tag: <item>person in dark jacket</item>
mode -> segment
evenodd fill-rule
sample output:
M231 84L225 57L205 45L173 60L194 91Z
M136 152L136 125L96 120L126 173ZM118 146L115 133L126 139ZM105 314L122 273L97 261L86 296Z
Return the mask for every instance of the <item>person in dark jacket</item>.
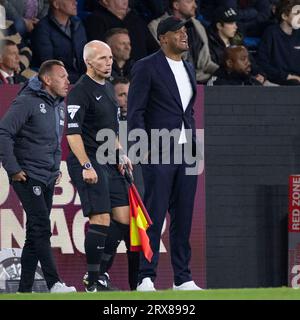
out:
M238 85L242 86L249 85L263 85L260 81L251 75L251 64L248 51L244 46L233 46L225 49L223 61L222 66L217 70L215 79L212 83L212 85Z
M87 41L84 27L80 19L76 15L77 13L76 0L50 0L50 10L47 16L40 20L33 31L32 40L33 62L35 67L39 67L42 62L49 59L59 59L63 62L69 75L69 79L71 83L75 83L85 71L85 67L82 55L83 55L83 48Z
M20 72L25 78L29 78L37 74L36 73L36 72L29 68L31 62L32 54L31 49L27 46L25 41L24 40L16 30L16 27L14 22L9 20L6 20L3 26L0 25L0 40L10 40L17 44L19 51L19 56L20 60L19 65Z
M26 213L27 220L26 225L26 237L21 259L21 278L19 286L19 292L31 292L38 262L40 263L47 285L51 293L62 292L73 292L77 290L73 287L68 287L62 283L59 277L51 249L50 240L51 234L50 217L54 187L60 176L61 146L60 146L64 125L64 104L63 99L67 94L69 82L67 73L62 62L55 60L50 60L42 64L38 75L31 79L22 89L4 117L0 120L0 157L2 164L8 175L11 184L19 198Z
M300 10L296 7L300 5L300 0L282 0L277 7L276 13L277 17L280 22L269 27L266 30L259 47L257 61L258 63L267 75L270 81L282 85L300 85L300 66L298 62L300 58Z
M135 62L149 54L153 53L159 49L159 46L148 29L145 21L141 18L132 10L131 11L128 5L128 0L125 0L121 2L117 0L99 0L97 8L92 14L88 16L85 22L86 29L88 40L98 40L105 41L105 35L108 30L112 28L126 28L129 32L132 48L131 57Z
M107 33L105 38L105 42L109 45L112 51L113 57L113 63L112 67L111 80L120 77L124 77L130 79L130 73L134 63L134 60L130 58L131 50L131 43L129 35L128 30L123 28L111 28Z
M211 58L216 64L220 65L223 60L223 56L225 48L235 44L233 40L237 33L237 25L238 17L237 13L234 9L230 7L220 6L215 11L213 21L211 25L208 30L208 38Z

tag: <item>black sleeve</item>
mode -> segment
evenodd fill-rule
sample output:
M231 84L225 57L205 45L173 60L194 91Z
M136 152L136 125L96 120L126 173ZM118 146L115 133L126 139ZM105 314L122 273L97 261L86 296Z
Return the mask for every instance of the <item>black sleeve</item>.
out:
M261 41L258 49L257 62L258 64L266 74L268 79L269 80L278 83L278 81L282 82L286 81L288 76L288 72L286 72L280 69L280 65L276 65L271 61L273 61L272 56L274 55L273 51L274 45L274 39L270 29L267 29Z
M67 135L76 134L81 134L82 132L82 126L84 119L86 110L87 110L89 105L88 98L82 87L77 86L79 87L74 87L70 92L67 98L67 126L66 133Z
M21 171L22 169L20 166L14 153L14 146L15 138L18 133L22 127L28 120L32 114L32 108L31 103L24 98L24 96L19 96L13 103L10 107L8 111L5 115L0 122L0 161L2 161L4 167L9 177Z

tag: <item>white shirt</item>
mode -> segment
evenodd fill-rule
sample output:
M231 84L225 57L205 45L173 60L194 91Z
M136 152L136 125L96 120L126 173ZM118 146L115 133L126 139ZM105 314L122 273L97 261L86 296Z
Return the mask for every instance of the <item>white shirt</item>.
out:
M11 75L1 69L0 70L1 75L2 73L3 78L7 79L5 78L9 77L13 77L14 75L14 73L11 74Z
M183 109L184 113L193 95L193 91L189 76L185 68L182 60L178 61L170 59L171 58L166 57L167 60L172 71L174 75L179 92L182 104ZM187 142L185 131L184 123L182 122L181 132L178 144L182 144Z

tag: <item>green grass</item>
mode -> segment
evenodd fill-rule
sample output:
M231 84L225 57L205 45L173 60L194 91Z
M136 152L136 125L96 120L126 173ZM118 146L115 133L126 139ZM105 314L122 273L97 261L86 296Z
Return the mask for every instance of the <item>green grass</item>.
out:
M250 289L222 289L214 290L210 289L201 291L176 291L168 290L153 292L142 292L144 293L127 291L119 292L109 292L89 293L77 292L79 293L61 294L35 293L31 294L0 294L0 300L300 300L300 290L282 287L284 288L272 288Z

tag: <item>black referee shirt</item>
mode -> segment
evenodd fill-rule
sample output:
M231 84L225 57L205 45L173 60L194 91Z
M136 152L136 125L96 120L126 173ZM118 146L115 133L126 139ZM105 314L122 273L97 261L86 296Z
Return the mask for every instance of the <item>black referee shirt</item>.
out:
M118 128L118 121L117 117L118 111L118 106L114 96L114 90L111 83L107 82L103 85L96 82L86 75L83 75L74 86L67 97L67 135L76 134L81 134L85 148L87 153L91 153L95 155L97 148L105 141L96 141L96 136L99 130L104 129L111 129L117 136Z

